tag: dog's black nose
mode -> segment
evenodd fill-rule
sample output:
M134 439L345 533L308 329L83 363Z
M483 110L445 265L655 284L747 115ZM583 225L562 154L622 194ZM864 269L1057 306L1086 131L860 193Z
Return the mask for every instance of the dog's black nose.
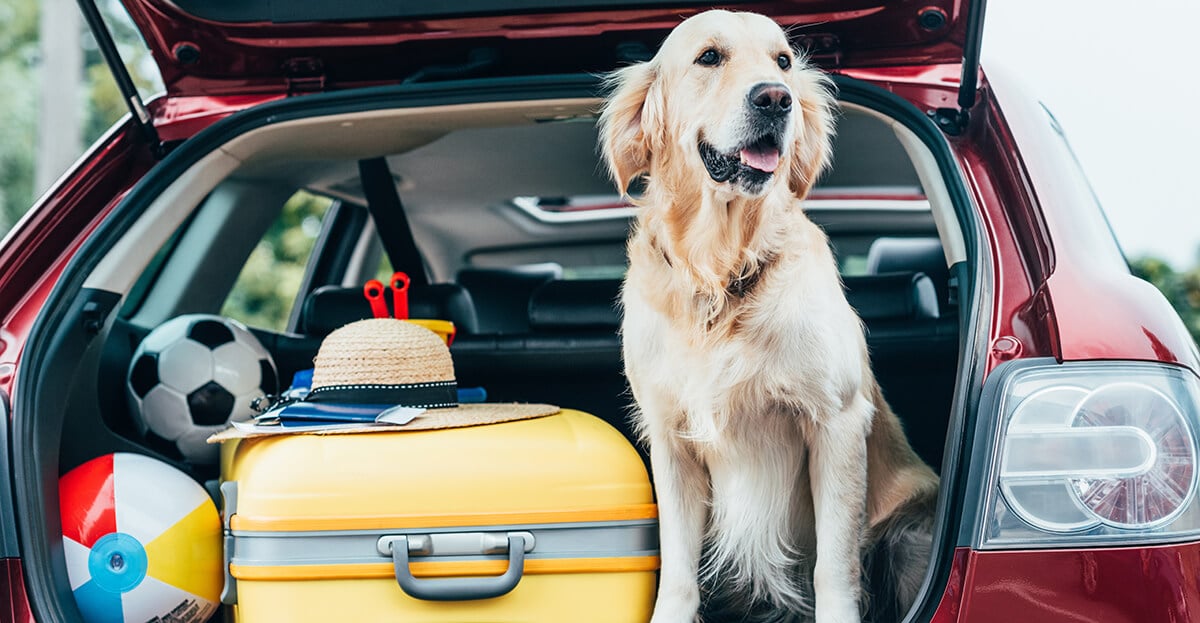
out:
M751 88L748 97L751 107L761 113L772 116L777 116L789 112L792 105L792 98L789 90L786 85L779 83L760 83Z

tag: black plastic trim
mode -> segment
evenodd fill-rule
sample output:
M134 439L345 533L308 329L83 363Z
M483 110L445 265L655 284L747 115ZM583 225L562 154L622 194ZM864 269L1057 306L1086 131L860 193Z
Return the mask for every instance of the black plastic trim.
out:
M17 519L13 502L13 485L11 464L12 450L9 442L10 434L10 402L6 393L0 390L0 558L19 557L20 553L17 537Z
M66 578L62 554L54 555L59 534L50 539L51 526L57 528L57 497L48 483L57 482L58 444L62 420L32 414L61 413L61 392L38 386L37 379L61 378L65 359L47 360L49 353L82 352L93 335L80 335L78 297L85 280L106 253L137 220L158 195L201 158L238 135L265 126L301 118L391 108L601 96L600 77L588 75L551 75L530 77L468 80L441 83L394 85L311 95L271 102L226 117L178 146L141 179L71 259L32 328L25 352L25 373L20 378L17 393L24 397L15 413L14 462L18 504L30 516L53 514L49 521L22 523L21 540L28 545L26 571L30 604L37 620L80 621L68 586L54 581ZM944 470L956 475L952 483L944 484L939 498L940 530L933 541L936 553L923 596L905 621L929 620L939 604L952 564L963 485L958 447L964 440L965 425L972 424L983 360L967 335L959 369L967 371L956 390L955 409L965 417L953 418ZM834 76L841 99L885 113L912 130L935 157L962 227L969 262L978 258L978 219L949 146L933 122L907 101L885 90L848 77ZM973 265L968 287L976 289L980 266ZM974 301L974 291L963 294L963 301Z
M977 543L978 533L982 526L980 512L989 484L987 477L990 471L996 433L994 426L980 426L975 428L971 454L967 468L968 480L965 488L958 541L959 547L974 547ZM1062 364L1052 357L1040 357L1007 361L994 368L982 388L979 404L980 413L999 414L1004 390L1013 376L1032 368L1056 367Z
M966 286L960 293L960 349L959 376L941 469L942 479L938 500L938 519L933 540L934 555L921 595L904 620L911 623L931 620L941 603L945 587L949 579L960 530L971 442L979 413L979 394L985 370L986 358L976 330L988 319L983 315L988 306L974 304L985 276L982 265L987 261L979 244L979 223L957 163L941 130L929 117L906 100L884 89L841 76L834 76L841 101L858 104L885 114L910 129L930 150L935 159L960 223L967 255L966 265L956 264L954 268L960 287Z
M88 272L82 271L59 281L34 325L27 347L27 367L18 379L17 394L22 398L17 404L13 420L13 475L16 509L25 520L17 525L25 557L26 589L35 621L77 621L81 618L68 583L54 583L55 578L66 580L67 572L62 549L62 534L57 486L60 464L60 446L68 394L66 389L76 376L78 363L97 335L88 331L82 321L85 308L99 306L111 314L121 297L116 293L65 286L67 281L81 281ZM70 264L85 264L77 253ZM34 414L54 414L60 417L35 417ZM39 386L38 379L52 380Z

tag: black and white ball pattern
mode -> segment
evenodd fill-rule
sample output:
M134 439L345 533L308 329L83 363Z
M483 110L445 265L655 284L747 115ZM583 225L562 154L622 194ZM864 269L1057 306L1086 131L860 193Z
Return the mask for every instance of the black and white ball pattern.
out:
M228 318L205 314L191 314L174 318L158 326L142 340L131 361L127 382L134 419L143 434L148 430L175 444L185 459L198 463L214 463L218 456L218 447L205 442L208 436L225 428L231 419L248 419L254 413L251 406L255 399L278 392L277 371L269 353L243 325Z

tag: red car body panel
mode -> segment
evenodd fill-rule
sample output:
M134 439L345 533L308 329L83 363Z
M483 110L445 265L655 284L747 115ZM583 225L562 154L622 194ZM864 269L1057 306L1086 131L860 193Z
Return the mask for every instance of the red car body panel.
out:
M34 619L25 592L22 565L20 559L10 558L0 559L0 620L15 623L33 623Z
M1177 363L1200 371L1196 349L1173 311L1151 286L1128 275L1095 207L1082 199L1079 189L1062 183L1070 174L1038 106L1006 82L997 97L989 78L982 86L969 133L948 140L982 220L982 244L991 254L991 284L986 372L1008 359L1039 356L1061 359L1136 359ZM165 142L185 140L228 114L283 96L297 59L317 59L308 69L322 73L322 88L340 88L389 81L388 76L364 78L363 65L396 62L413 46L467 38L505 40L602 37L605 33L666 30L693 9L619 10L435 20L317 24L219 24L193 19L165 0L125 0L163 70L169 96L151 104L155 126ZM983 552L958 548L932 621L1130 621L1187 619L1200 598L1200 543L1151 547ZM70 256L125 193L154 165L152 151L127 124L95 149L16 228L0 248L0 391L12 394L20 352L51 288ZM745 4L737 8L770 12L784 22L809 23L821 16L844 45L836 63L843 73L882 86L925 110L955 106L967 2L839 2L801 1ZM0 613L16 621L32 621L18 559L3 559L0 571ZM949 26L938 36L912 31L913 16L926 7L940 7L949 17ZM183 41L197 46L201 56L189 66L175 60L173 49Z
M513 42L534 41L551 49L594 49L611 66L614 45L627 37L655 44L682 18L710 7L706 6L599 9L573 9L567 5L544 11L460 17L447 8L445 16L411 18L285 23L264 20L238 23L217 22L190 15L168 0L123 0L133 20L144 35L170 95L218 95L240 93L287 92L295 86L289 79L315 79L325 87L346 88L399 80L436 58L439 63L465 62L464 47L481 44L512 52L506 56L519 58L522 53ZM768 14L784 25L805 25L820 45L831 41L837 67L954 63L961 61L969 0L786 0L733 4L731 8ZM945 25L930 29L919 25L922 13L939 13ZM598 70L602 67L578 66L574 70ZM544 65L548 58L538 53L537 63ZM579 54L582 63L589 54Z
M1019 162L1021 175L1012 179L1030 179L1031 189L1025 194L1033 204L1011 212L1016 216L1035 215L1041 220L1023 223L1023 247L1031 250L1027 255L1031 275L1044 275L1045 301L1038 313L1054 320L1060 359L1071 360L1119 358L1176 363L1200 373L1200 356L1191 337L1184 331L1176 313L1149 283L1130 275L1106 221L1098 209L1090 188L1079 188L1080 177L1061 139L1052 130L1046 113L1033 97L1023 93L1019 84L1002 73L992 77L1003 82L992 105L993 115L1004 120L996 125L995 146Z
M1200 544L1100 549L1011 552L972 552L968 557L965 570L966 591L963 597L958 620L980 623L1021 621L1028 622L1100 621L1118 623L1142 623L1148 621L1192 621L1200 605Z
M32 325L61 272L72 255L108 212L154 163L149 147L136 136L136 128L127 123L111 133L77 163L76 167L30 210L8 235L0 246L0 265L6 268L0 275L0 391L12 397L19 356Z

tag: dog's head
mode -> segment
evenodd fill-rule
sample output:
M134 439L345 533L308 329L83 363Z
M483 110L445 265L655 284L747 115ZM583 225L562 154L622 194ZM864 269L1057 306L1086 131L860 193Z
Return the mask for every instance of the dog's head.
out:
M699 180L674 180L674 184L704 184L711 188L748 197L759 197L782 179L796 196L803 197L829 161L832 117L828 79L792 50L782 29L765 15L719 11L707 11L684 21L672 31L653 60L619 70L611 76L612 90L601 117L601 148L611 173L622 192L637 175L649 172L652 178L689 172Z

